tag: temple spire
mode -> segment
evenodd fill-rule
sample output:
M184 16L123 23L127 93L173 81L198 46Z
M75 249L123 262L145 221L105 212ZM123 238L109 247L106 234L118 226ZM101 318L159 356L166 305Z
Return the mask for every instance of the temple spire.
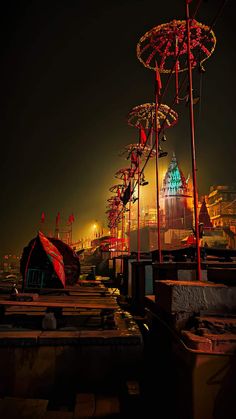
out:
M188 188L186 180L179 166L174 151L172 157L172 158L165 176L163 182L162 193L164 196L169 195L174 196L172 195L187 194L188 192Z
M211 228L212 226L212 225L209 214L207 208L206 204L205 199L204 199L201 206L199 214L199 223L203 223L204 224L204 228Z

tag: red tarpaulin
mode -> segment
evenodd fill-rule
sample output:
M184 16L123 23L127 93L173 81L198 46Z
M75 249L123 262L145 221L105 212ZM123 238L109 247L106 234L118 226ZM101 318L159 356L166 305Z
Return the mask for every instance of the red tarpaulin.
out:
M196 240L194 236L193 235L189 235L191 236L188 236L186 244L189 245L195 245L196 244Z
M39 231L38 234L41 243L47 255L47 256L52 264L55 272L58 277L62 283L64 288L65 286L65 275L63 258L61 254L58 250L47 238L43 233Z

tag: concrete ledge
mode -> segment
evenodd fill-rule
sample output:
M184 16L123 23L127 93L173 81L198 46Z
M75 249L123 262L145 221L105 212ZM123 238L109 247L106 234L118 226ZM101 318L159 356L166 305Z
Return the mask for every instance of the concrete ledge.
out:
M189 349L199 350L203 352L231 353L231 354L235 353L236 347L236 335L228 333L220 334L216 334L206 333L202 336L196 334L190 331L183 330L181 333L184 342Z
M235 353L236 347L236 335L228 333L220 334L214 335L216 334L205 333L204 337L212 341L212 351L216 352L229 353Z
M208 330L210 334L211 333L216 334L220 334L229 333L236 334L236 317L226 316L228 317L222 316L224 317L214 316L205 316L201 315L201 316L196 318L197 326L197 328L203 330L203 334L205 330Z
M212 350L212 342L209 338L202 336L197 335L189 331L185 331L185 330L181 332L185 345L191 349L198 350L206 352L211 352Z
M223 311L224 313L236 311L236 287L228 287L224 285L197 281L176 281L166 280L164 281L157 281L156 285L157 299L157 303L159 307L168 313L171 314L178 312L197 313L201 311L214 311L218 312Z

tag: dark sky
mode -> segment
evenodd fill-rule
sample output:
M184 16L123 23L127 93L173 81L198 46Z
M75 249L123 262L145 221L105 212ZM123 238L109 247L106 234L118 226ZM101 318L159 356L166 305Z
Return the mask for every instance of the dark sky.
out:
M106 225L105 207L110 196L109 187L115 183L114 175L119 168L127 166L127 161L118 155L126 145L137 141L137 131L127 126L126 115L134 106L154 100L154 73L143 66L136 57L136 45L142 35L153 27L171 20L185 18L185 0L168 0L160 2L155 0L103 1L18 1L8 0L1 8L1 168L0 253L20 253L39 228L41 213L45 212L47 227L53 230L58 211L64 224L71 213L75 215L74 240L78 239L95 220ZM210 185L235 183L235 35L234 1L228 0L214 27L217 43L215 52L206 62L202 85L200 106L196 110L196 145L199 194L208 194ZM167 133L166 149L169 153L167 163L174 150L184 172L191 171L190 138L187 106L181 104L176 110L179 114L179 124ZM196 19L205 24L211 24L223 0L209 0L202 2ZM174 87L172 83L163 102L171 105L174 95ZM199 76L195 76L194 89L199 93L200 85ZM168 76L162 75L162 85L166 82ZM193 0L191 11L198 1Z

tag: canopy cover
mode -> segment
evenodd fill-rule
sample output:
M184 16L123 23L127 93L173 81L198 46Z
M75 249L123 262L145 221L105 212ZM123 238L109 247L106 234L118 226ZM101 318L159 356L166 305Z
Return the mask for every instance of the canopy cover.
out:
M38 234L41 244L47 255L47 256L52 264L55 272L58 277L62 283L64 288L65 286L65 280L66 282L65 275L63 257L56 247L53 245L41 231L39 231Z

